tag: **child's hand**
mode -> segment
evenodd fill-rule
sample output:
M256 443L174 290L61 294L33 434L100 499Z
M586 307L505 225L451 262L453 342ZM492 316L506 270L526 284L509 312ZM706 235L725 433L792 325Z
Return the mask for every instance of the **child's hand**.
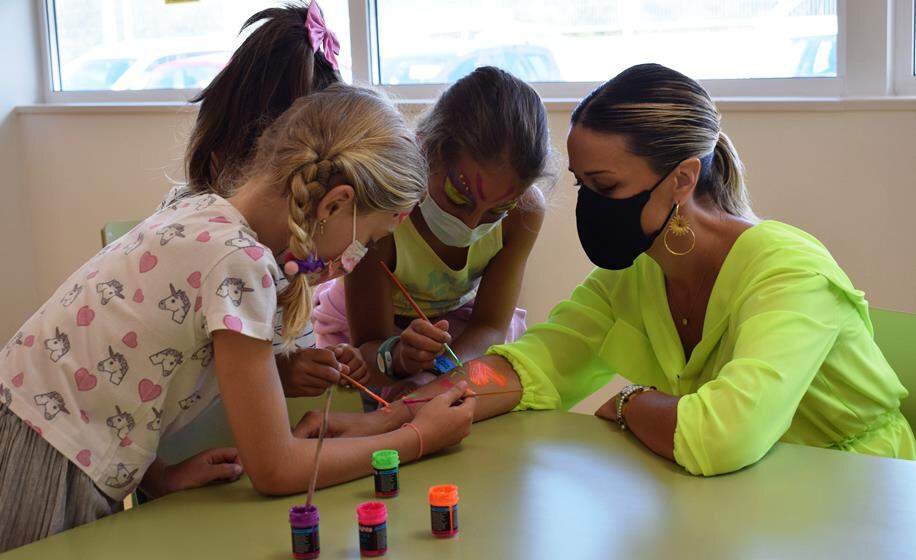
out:
M322 395L328 388L340 382L341 363L337 359L336 349L332 348L326 349L308 348L299 350L288 357L288 362L285 367L281 368L281 380L285 395L289 397L313 397Z
M362 384L369 382L370 372L365 363L359 350L348 344L340 344L332 348L338 362L346 367L343 372ZM345 379L341 378L339 383L344 386L350 386L349 382Z
M451 336L448 332L449 323L444 319L434 324L421 319L416 319L400 334L400 339L394 350L394 358L397 369L403 374L413 375L423 371L434 369L434 359L444 352L444 344L451 342Z
M234 448L216 448L206 450L180 463L166 467L163 479L163 490L165 494L209 485L236 481L244 472L239 460L238 451Z
M419 430L423 438L424 452L434 452L457 444L469 434L474 415L476 399L470 398L458 405L452 405L467 393L467 385L466 381L461 381L454 387L434 398L417 411L413 423Z

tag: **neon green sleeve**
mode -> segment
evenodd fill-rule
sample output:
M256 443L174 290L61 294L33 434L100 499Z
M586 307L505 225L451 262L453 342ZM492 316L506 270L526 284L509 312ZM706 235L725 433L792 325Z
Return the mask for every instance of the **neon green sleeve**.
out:
M515 342L490 348L487 353L502 356L510 362L520 379L524 390L522 398L516 410L568 408L605 384L613 376L609 367L598 359L598 351L615 321L609 295L614 273L596 269L573 292L570 298L555 306L546 322L533 326Z
M839 333L841 309L852 304L822 276L810 273L787 272L763 280L748 290L749 295L741 305L735 319L737 329L732 357L722 368L715 379L705 384L695 393L682 397L678 404L674 448L675 460L692 474L709 476L734 471L754 463L764 456L788 429L801 400L832 347Z

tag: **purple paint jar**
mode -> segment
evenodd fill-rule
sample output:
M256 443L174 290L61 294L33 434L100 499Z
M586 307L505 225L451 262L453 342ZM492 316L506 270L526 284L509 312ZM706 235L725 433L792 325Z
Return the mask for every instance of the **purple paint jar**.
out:
M289 518L292 534L292 545L293 557L300 560L311 560L319 557L320 553L319 530L319 515L317 507L313 505L309 506L300 505L290 508Z

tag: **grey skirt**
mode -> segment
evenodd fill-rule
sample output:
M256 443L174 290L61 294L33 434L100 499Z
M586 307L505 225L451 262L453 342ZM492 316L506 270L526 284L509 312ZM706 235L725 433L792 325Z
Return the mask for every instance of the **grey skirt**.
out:
M0 519L0 552L21 546L57 533L98 519L122 509L122 504L112 500L99 490L86 474L50 445L18 417L0 404Z

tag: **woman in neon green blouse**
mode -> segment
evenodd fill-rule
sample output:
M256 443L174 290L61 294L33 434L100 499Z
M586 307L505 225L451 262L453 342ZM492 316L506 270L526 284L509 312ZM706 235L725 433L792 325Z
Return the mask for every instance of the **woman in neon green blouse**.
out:
M547 322L533 327L517 342L493 347L481 361L467 364L471 383L523 387L522 395L504 395L478 400L478 420L510 410L568 408L606 384L616 372L638 385L621 408L615 397L599 410L599 416L620 421L651 450L680 464L693 474L712 475L736 470L759 461L778 440L889 457L916 459L916 440L898 405L908 394L874 342L866 301L819 241L802 231L775 221L758 221L750 208L740 160L727 136L720 129L718 112L705 90L690 78L658 65L639 65L624 72L590 94L574 112L568 142L570 168L580 185L576 216L580 240L589 258L598 266L572 294L554 308ZM402 423L411 413L404 407L386 421ZM384 424L387 419L377 416L356 430ZM441 382L419 393L441 392Z

